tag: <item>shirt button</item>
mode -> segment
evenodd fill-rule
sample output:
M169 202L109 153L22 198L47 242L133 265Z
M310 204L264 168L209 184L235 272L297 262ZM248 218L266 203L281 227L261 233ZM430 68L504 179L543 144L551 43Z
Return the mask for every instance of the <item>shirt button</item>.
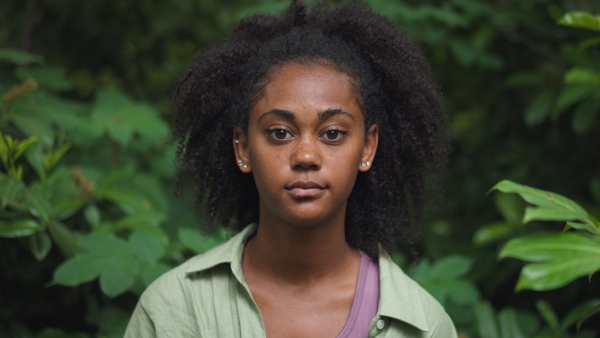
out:
M376 324L377 329L381 330L382 329L384 328L385 324L385 323L383 319L379 319Z

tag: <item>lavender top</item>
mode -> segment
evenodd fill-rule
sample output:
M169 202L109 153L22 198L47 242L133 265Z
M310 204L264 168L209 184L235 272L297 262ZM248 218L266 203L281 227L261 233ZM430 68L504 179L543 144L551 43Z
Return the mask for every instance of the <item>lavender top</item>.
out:
M355 294L350 313L345 325L336 338L355 337L368 337L369 333L370 325L373 319L377 314L379 302L379 270L378 266L371 258L361 251L361 260Z

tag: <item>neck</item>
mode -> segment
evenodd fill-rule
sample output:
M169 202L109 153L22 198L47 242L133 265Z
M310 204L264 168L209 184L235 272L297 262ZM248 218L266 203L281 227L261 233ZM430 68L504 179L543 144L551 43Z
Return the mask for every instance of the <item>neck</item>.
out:
M357 258L358 252L350 247L345 239L344 226L344 218L336 222L332 222L304 227L272 222L260 219L257 234L249 240L244 251L244 269L248 268L267 277L294 284L309 284L333 277L345 270L349 263Z

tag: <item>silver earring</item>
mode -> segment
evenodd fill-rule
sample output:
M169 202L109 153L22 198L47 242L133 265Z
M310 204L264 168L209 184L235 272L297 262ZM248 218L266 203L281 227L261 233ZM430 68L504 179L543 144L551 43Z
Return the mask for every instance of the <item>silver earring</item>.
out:
M371 164L368 160L366 163L367 167L368 166Z
M370 162L368 161L364 163L361 163L361 167L366 167L370 165Z
M243 163L242 160L239 160L237 161L239 166L242 166Z
M237 139L235 139L235 144L239 144L239 140Z
M249 165L245 164L244 163L243 168L248 168L248 166Z

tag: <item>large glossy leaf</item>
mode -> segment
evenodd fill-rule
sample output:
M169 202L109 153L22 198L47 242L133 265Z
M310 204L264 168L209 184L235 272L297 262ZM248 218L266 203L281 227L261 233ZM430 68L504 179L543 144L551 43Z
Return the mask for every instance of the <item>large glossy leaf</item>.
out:
M513 257L534 262L526 265L522 271L516 289L548 290L560 287L579 277L591 274L600 269L600 239L586 237L577 233L560 233L562 234L535 235L512 239L502 250L499 257Z
M139 262L133 259L125 257L119 257L119 259L112 261L109 265L102 273L100 279L100 286L103 293L110 297L114 297L119 295L128 290L133 284L136 276L139 272L140 266Z
M528 208L523 219L524 224L533 220L564 220L589 222L590 218L587 212L583 208L573 201L561 195L551 192L537 189L515 183L507 180L503 180L494 186L491 190L498 190L507 193L517 193L528 202L538 206L538 208Z
M596 31L600 31L600 15L594 15L590 13L582 11L570 11L572 12L565 13L558 21L559 24L571 27L582 28L588 29Z
M600 238L591 238L577 233L569 232L567 233L539 234L530 235L516 238L508 242L502 249L498 258L511 257L536 262L543 262L568 257L600 257Z
M35 220L31 219L20 219L22 220L6 221L0 221L0 237L12 238L17 237L22 237L29 236L42 229L42 228Z
M54 272L54 282L61 285L70 286L76 286L92 280L96 278L114 261L118 261L118 257L101 253L84 253L68 260L61 264Z
M164 249L160 241L154 235L144 232L140 231L136 231L129 237L129 244L133 251L135 255L143 261L153 266L164 254Z

